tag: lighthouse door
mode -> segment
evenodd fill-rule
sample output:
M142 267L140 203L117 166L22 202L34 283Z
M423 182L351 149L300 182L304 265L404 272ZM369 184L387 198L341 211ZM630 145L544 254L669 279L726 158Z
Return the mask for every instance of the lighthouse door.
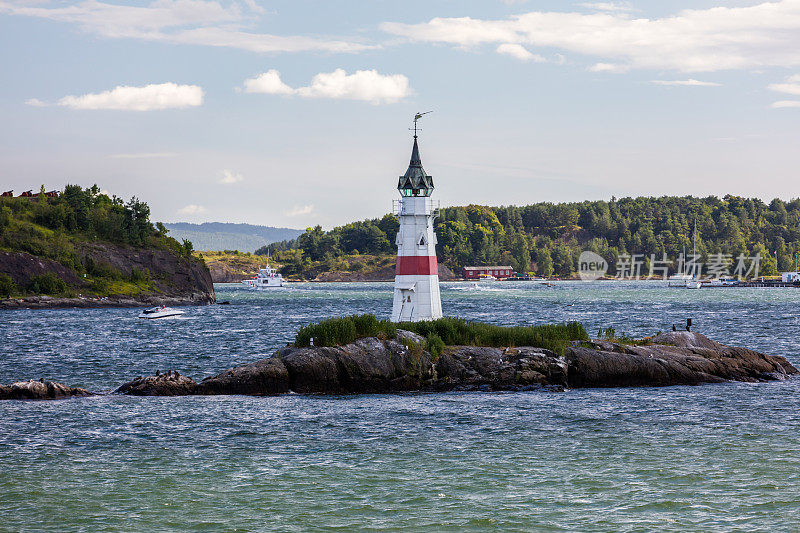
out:
M416 283L412 282L406 282L404 283L397 283L395 289L395 304L394 308L397 313L395 316L397 321L408 321L413 320L416 306Z
M400 316L401 320L409 320L413 317L413 313L415 305L415 293L413 289L401 289L400 292L401 298L402 300L400 312Z

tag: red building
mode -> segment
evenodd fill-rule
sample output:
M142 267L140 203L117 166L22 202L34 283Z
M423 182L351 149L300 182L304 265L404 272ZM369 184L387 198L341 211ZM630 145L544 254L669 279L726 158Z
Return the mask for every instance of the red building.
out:
M462 269L462 277L469 280L476 280L483 276L492 276L499 279L507 278L513 276L513 270L511 266L467 266Z

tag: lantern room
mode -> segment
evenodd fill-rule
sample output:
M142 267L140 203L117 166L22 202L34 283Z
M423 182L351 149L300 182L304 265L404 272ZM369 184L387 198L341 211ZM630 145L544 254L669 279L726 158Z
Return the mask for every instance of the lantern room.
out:
M432 193L434 188L432 176L427 175L422 166L416 135L414 135L413 149L409 166L405 174L399 178L398 189L401 195L405 197L429 197Z

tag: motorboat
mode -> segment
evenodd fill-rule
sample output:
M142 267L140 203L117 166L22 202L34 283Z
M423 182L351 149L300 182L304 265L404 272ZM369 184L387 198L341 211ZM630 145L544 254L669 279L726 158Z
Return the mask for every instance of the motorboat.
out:
M144 309L138 316L138 318L147 319L155 319L164 318L182 315L184 314L184 311L170 308L165 306L160 306Z
M693 280L686 281L686 283L685 287L688 289L697 289L701 288L701 281L692 279Z
M249 279L243 280L242 283L245 287L251 290L265 290L273 288L283 287L284 281L281 274L277 272L277 269L270 266L269 263L269 255L267 258L266 266L259 269L258 275Z
M481 274L478 279L479 282L490 282L497 281L497 277L487 274Z

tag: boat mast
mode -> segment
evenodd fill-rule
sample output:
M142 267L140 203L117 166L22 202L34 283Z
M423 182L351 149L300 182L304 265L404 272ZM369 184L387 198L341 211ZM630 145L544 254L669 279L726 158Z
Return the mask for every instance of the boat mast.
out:
M696 258L696 217L694 221L693 240L693 262ZM694 278L694 272L692 277Z
M681 276L685 277L687 275L686 268L686 248L684 244L683 249L683 262L681 266L681 273L680 271Z

